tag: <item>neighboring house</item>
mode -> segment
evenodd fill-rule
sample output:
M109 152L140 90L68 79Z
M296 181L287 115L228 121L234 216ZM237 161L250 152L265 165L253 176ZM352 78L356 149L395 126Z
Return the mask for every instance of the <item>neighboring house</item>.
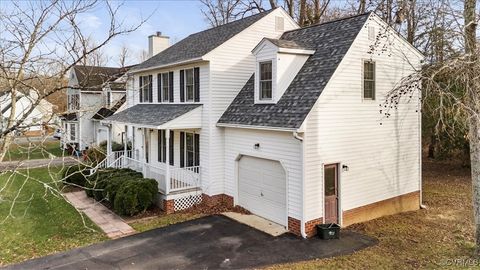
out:
M386 95L403 78L420 66L423 56L376 15L370 13L301 28L282 8L278 8L191 35L150 58L129 71L133 79L127 84L127 109L107 118L103 123L124 125L133 144L133 154L111 153L108 166L134 168L159 182L161 206L167 213L188 207L200 201L238 205L256 214L286 227L295 234L308 237L315 233L315 224L336 223L345 226L389 214L418 209L421 205L420 104L415 96L385 119L380 112ZM389 44L384 53L370 52L372 44Z
M17 99L15 109L14 121L21 119L24 115L28 113L24 120L17 129L18 131L27 136L38 136L45 135L47 131L46 128L55 124L58 120L53 111L55 106L53 105L45 99L40 100L37 105L33 104L38 101L38 95L33 91L29 91L28 94L19 92L16 97ZM0 109L1 113L0 126L0 130L3 130L7 125L8 119L11 114L12 108L11 93L4 93L0 98ZM29 114L28 112L33 108L33 109Z
M74 145L76 149L83 150L92 145L106 141L108 136L105 128L101 126L99 121L107 117L124 108L125 98L125 84L127 79L125 74L128 68L121 68L90 66L74 66L70 73L67 92L67 112L62 115L62 120L63 136L62 141L65 148L69 145ZM123 142L123 134L121 129L114 128L112 135L112 140L119 142Z

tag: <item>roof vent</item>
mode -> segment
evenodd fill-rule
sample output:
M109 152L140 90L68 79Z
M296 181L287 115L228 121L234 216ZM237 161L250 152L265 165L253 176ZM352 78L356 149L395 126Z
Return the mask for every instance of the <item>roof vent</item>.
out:
M282 31L283 33L284 29L284 18L279 16L276 16L275 19L275 30L278 31Z

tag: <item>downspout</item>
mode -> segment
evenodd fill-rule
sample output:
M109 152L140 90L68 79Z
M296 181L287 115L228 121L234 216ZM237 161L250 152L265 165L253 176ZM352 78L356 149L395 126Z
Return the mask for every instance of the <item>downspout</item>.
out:
M302 172L302 178L301 182L302 188L302 194L301 198L302 202L301 204L302 208L302 214L301 218L300 231L301 235L303 238L307 238L307 236L305 230L305 173L304 156L305 144L303 143L304 139L303 137L299 135L297 131L293 132L293 137L299 141L301 142L302 146L301 156Z

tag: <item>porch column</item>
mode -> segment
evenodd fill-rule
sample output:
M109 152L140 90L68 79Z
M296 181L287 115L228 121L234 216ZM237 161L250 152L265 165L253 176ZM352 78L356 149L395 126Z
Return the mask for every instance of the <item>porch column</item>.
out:
M170 148L170 129L166 129L165 132L166 148L166 171L165 175L166 187L165 186L166 190L165 189L166 194L169 194L170 186L171 182L170 177L170 152L169 154Z
M142 138L143 144L143 162L141 163L145 164L142 166L143 176L143 177L147 178L146 172L147 168L146 169L147 157L147 152L146 154L147 148L147 130L146 128L142 128L142 134L143 140Z
M129 126L125 125L124 130L124 158L127 157L127 149L128 143L127 145L128 131L128 127Z
M107 162L110 163L112 162L111 158L112 150L112 128L110 123L108 126L107 124ZM109 163L108 165L110 165Z

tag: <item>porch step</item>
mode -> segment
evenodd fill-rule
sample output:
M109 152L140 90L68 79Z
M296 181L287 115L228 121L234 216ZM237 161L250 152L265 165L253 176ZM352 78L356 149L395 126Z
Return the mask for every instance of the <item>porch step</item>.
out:
M196 192L200 192L202 191L201 188L197 187L196 188L182 189L184 190L173 191L172 193L172 191L167 195L176 195L184 193ZM158 192L165 195L164 192L160 191Z

